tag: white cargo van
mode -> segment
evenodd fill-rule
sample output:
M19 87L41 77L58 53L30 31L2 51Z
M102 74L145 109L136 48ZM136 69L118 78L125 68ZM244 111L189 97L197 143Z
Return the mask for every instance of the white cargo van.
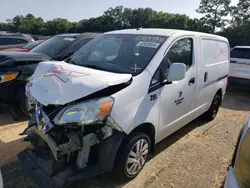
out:
M142 169L150 152L154 150L155 144L201 115L210 120L215 118L226 91L229 68L229 45L227 39L219 36L202 33L176 30L158 29L131 29L105 33L97 37L64 62L43 62L39 64L27 87L27 94L36 104L33 119L29 121L29 126L22 134L28 134L27 140L42 140L36 147L48 148L48 152L52 153L54 166L59 167L51 173L55 176L70 166L76 166L80 173L70 174L70 180L77 179L112 170L121 177L129 179L134 178ZM40 168L45 168L45 164L39 165L39 161L26 159L36 154L36 150L21 152L19 157L25 164L27 169L31 165L24 161L35 161ZM34 175L40 173L30 173Z

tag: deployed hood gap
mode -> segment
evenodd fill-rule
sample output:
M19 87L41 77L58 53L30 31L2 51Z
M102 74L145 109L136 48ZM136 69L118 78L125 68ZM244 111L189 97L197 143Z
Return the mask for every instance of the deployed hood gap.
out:
M127 82L116 85L110 86L101 90L91 94L85 97L79 99L75 101L74 100L74 104L80 102L81 102L92 99L97 98L99 98L113 95L113 94L118 92L119 91L120 91L128 86L132 83L132 78ZM71 104L73 103L69 103L64 106Z

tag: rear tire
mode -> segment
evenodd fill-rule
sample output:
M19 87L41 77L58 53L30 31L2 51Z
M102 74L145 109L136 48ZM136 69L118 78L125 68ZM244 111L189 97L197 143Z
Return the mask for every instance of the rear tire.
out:
M121 146L122 150L118 150L117 156L114 168L114 174L118 179L123 181L130 180L136 177L140 172L144 166L147 160L149 152L151 147L151 143L150 139L148 135L144 133L135 133L131 135L130 135Z
M222 100L220 95L218 94L216 94L208 111L203 115L203 119L208 120L206 121L210 121L214 120L217 115L219 108L221 105L221 100Z

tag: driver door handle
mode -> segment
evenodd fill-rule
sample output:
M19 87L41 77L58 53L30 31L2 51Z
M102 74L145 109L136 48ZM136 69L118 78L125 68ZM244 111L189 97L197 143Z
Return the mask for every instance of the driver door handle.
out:
M195 77L194 77L190 79L188 83L189 87L190 86L195 84Z

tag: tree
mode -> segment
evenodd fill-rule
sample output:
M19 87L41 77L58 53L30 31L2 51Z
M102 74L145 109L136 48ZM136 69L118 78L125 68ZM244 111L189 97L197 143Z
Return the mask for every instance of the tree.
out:
M201 21L203 21L205 25L211 28L211 32L214 33L216 28L220 28L224 26L225 26L225 17L228 16L228 15L230 11L230 6L231 0L201 0L199 8L196 11L201 14L204 14L204 17L201 18Z
M112 30L111 29L115 30L127 28L130 26L128 19L125 14L125 11L123 6L118 6L114 8L109 8L108 10L104 12L103 19L104 23L105 21L107 25L106 25L108 30Z
M125 8L124 11L124 16L128 22L129 28L140 28L138 27L148 28L152 27L152 23L154 16L156 12L150 8L141 8L135 9Z
M232 25L233 23L235 27L241 26L245 24L248 24L250 21L250 0L239 0L238 4L237 5L237 6L232 7L231 12L233 19Z
M150 8L136 8L138 9L125 8L122 6L118 6L114 8L110 8L104 12L102 16L82 20L78 22L70 22L66 19L58 18L51 20L45 22L41 17L36 17L31 14L27 14L26 16L20 15L15 16L13 19L7 20L7 23L0 23L0 30L5 30L17 32L28 33L36 35L53 35L61 33L70 32L103 32L128 28L137 28L141 27L146 28L153 28L151 27L160 28L179 29L209 32L208 28L198 19L192 19L184 14L173 14L165 12L158 12Z
M53 35L63 33L69 32L68 31L70 27L70 24L67 19L59 18L57 18L50 21L47 21L45 25L46 26L45 29L44 33L47 35Z

